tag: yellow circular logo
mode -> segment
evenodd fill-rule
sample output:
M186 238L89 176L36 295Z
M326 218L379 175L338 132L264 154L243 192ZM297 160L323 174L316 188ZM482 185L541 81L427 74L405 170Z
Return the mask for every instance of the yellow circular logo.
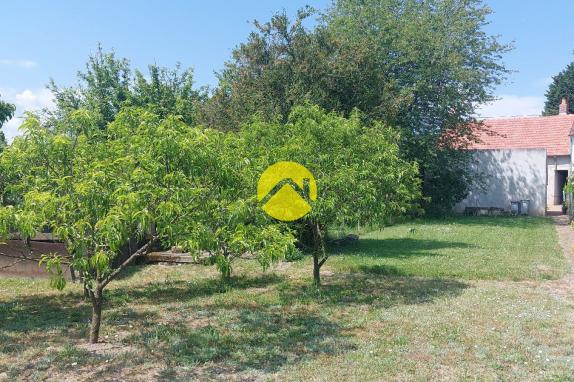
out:
M269 166L262 174L259 179L257 189L257 194L258 200L262 203L264 211L273 218L283 221L294 221L303 217L311 210L311 203L317 199L317 186L314 177L308 169L301 165L295 162L282 161Z

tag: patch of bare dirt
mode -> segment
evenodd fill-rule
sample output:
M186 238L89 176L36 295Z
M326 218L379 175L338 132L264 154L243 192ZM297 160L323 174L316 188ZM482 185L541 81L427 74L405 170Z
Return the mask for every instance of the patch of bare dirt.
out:
M281 261L274 265L273 269L276 271L285 271L291 268L292 267L292 263L287 261Z
M99 342L94 344L90 343L85 343L75 346L79 349L87 351L98 355L115 356L121 353L129 352L137 350L135 348L118 343L103 342Z
M117 365L105 363L105 364L96 366L84 367L77 369L72 373L64 374L54 370L45 381L70 382L89 382L98 380L105 381L121 382L138 381L149 381L170 380L159 378L162 368L160 365L148 365L135 367L122 367Z
M179 377L186 380L201 381L247 381L252 382L270 380L264 376L257 373L246 371L241 371L232 367L227 367L210 364L205 364L195 367L189 371L180 370Z

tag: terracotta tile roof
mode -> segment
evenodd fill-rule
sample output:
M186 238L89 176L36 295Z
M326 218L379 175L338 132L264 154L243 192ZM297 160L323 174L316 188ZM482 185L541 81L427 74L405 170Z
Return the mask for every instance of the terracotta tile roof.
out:
M483 120L486 128L478 133L479 142L470 145L470 149L540 148L546 148L548 156L557 155L570 155L570 136L574 129L574 114L567 115L548 116L530 117L518 117L489 119Z

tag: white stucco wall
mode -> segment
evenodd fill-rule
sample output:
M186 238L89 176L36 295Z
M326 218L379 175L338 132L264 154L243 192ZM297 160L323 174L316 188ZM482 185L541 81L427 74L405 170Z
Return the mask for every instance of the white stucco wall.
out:
M547 174L548 178L547 183L547 205L550 206L555 205L557 195L562 193L559 188L558 183L556 177L556 171L562 170L569 171L571 167L571 158L567 155L562 156L551 156L547 157Z
M534 215L544 215L546 210L547 176L547 158L545 149L497 149L495 150L477 150L474 154L475 162L472 169L482 176L482 188L478 187L470 192L465 199L455 206L455 212L463 212L466 207L493 207L510 209L510 202L515 200L530 199L529 214Z

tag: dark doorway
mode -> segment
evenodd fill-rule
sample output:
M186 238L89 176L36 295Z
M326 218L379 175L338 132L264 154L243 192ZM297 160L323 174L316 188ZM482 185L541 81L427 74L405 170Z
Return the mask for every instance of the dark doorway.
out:
M561 205L563 202L563 189L566 183L567 183L568 175L568 170L556 170L555 173L555 191L554 204L557 205Z

